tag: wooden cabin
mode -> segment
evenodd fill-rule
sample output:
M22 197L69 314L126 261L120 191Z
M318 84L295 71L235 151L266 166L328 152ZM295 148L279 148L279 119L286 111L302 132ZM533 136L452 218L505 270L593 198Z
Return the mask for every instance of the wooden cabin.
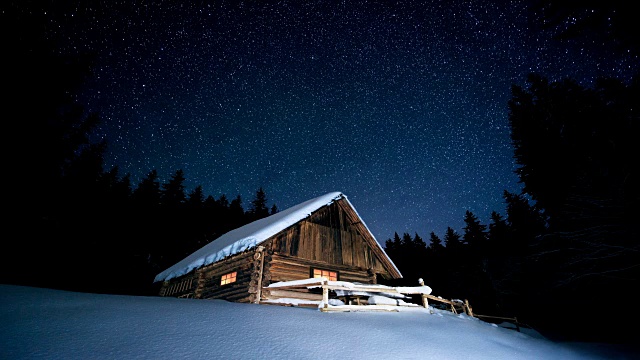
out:
M156 276L155 282L163 282L159 295L164 296L206 299L223 299L236 302L248 302L257 303L274 298L267 287L272 283L322 277L332 281L345 281L376 285L378 277L393 279L402 278L401 274L367 227L345 195L338 192L332 192L228 232Z

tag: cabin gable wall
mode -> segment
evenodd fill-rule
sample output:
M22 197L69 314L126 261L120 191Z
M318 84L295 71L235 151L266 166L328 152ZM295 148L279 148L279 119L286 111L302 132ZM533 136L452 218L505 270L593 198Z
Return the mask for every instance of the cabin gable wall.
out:
M340 271L340 279L346 281L375 282L375 273L387 274L386 270L371 249L358 229L349 222L347 214L337 201L319 210L308 218L283 231L264 243L265 247L274 255L274 261L286 261L286 266L281 263L272 270L272 281L279 281L297 280L310 277L311 268L335 269ZM299 268L292 265L293 261Z

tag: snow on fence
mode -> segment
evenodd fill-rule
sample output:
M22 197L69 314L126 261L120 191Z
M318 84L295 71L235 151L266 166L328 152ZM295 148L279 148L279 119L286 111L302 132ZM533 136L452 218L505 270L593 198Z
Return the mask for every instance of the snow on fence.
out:
M295 306L317 306L322 312L335 311L400 311L401 307L408 308L416 307L429 309L428 299L449 304L452 312L457 313L461 310L473 317L468 301L462 302L458 300L448 300L431 295L432 289L419 279L420 286L412 287L394 287L376 284L364 284L340 281L331 281L324 277L299 280L279 282L271 284L265 288L265 294L275 295L260 302L267 304L277 304ZM408 295L419 294L422 299L422 307L418 305L404 301ZM309 290L321 288L322 292L321 299L318 294L309 294ZM346 301L336 299L329 299L330 290ZM365 296L367 300L362 300ZM355 300L356 304L351 304Z

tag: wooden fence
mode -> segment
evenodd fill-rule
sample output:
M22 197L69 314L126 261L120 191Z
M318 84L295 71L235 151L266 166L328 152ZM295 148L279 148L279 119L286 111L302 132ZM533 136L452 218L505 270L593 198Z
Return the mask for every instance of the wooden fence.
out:
M520 331L520 324L516 318L503 317L475 314L468 300L451 300L429 294L432 290L420 280L418 287L393 287L375 284L364 284L336 281L330 281L325 278L311 278L309 279L274 283L262 289L263 298L260 302L266 304L276 304L290 306L308 306L319 307L322 312L339 311L398 311L399 306L421 307L415 304L400 302L396 305L362 305L367 303L362 298L378 295L404 298L408 295L419 294L422 299L422 307L429 309L429 301L436 301L447 305L451 312L457 314L461 313L484 320L494 319L505 320L515 325L515 330ZM344 305L330 305L329 292L331 291L344 294L338 298L342 298ZM321 293L313 292L313 289L320 289Z

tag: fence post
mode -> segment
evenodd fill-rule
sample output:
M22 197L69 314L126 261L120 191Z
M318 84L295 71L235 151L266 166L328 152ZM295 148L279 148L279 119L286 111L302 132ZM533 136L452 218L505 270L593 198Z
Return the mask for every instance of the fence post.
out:
M323 306L326 310L328 307L328 303L329 299L328 294L329 291L327 286L329 285L324 281L323 282L322 288L323 290Z
M423 305L424 307L428 309L429 305L428 303L428 299L426 295L425 294L421 294ZM420 286L425 286L424 281L422 278L419 278L418 281Z
M468 315L472 317L474 317L472 309L469 304L469 302L466 298L465 301L465 309Z

